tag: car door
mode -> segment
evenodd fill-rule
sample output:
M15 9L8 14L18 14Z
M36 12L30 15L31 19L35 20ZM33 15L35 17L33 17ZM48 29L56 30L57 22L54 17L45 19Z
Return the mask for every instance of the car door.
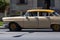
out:
M50 28L50 16L49 18L48 13L44 12L39 12L39 18L38 16L39 22L39 28Z
M51 24L60 24L60 16L57 12L53 12L49 14L51 22Z
M27 13L28 15L24 17L24 28L38 28L38 23L37 12L29 12Z

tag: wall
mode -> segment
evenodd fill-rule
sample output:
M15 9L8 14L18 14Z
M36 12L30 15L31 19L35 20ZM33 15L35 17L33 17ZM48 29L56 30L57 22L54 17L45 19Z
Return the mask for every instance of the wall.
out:
M60 9L60 0L55 0L55 8Z
M35 8L37 8L37 0L28 0L28 4L22 4L24 5L20 4L19 5L15 3L19 2L16 0L12 0L10 1L11 3L11 9L14 10L25 10Z

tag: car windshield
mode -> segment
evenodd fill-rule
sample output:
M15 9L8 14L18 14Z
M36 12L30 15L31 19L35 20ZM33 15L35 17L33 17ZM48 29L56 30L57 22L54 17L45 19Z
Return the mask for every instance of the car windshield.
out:
M56 12L51 13L56 16L58 16L60 15Z

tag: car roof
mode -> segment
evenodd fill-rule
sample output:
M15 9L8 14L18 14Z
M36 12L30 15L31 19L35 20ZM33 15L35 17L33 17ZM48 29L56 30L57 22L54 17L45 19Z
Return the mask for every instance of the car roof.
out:
M54 10L48 9L30 9L32 10L27 10L27 12L54 12Z

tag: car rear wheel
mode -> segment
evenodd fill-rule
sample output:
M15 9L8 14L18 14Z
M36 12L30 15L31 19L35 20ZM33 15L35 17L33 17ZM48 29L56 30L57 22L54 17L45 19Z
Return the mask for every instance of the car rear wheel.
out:
M10 23L9 24L9 30L12 31L21 31L21 27L16 23L12 22Z
M60 25L54 24L56 25L52 25L53 32L54 31L60 31Z

